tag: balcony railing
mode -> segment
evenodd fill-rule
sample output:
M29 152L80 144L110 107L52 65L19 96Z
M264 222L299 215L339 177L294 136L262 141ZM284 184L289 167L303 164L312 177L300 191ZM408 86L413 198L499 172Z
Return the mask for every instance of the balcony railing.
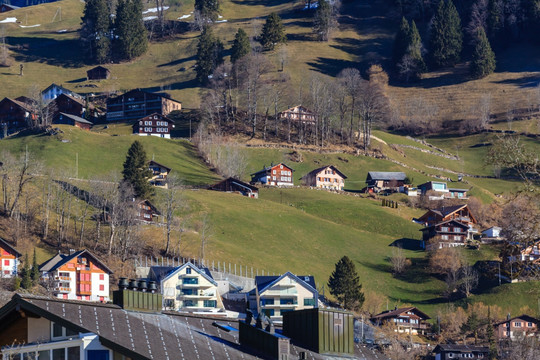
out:
M67 287L56 286L54 289L55 292L62 293L67 293L71 292L71 288Z
M70 282L71 281L71 277L67 276L56 276L55 275L54 280L59 281L66 281Z

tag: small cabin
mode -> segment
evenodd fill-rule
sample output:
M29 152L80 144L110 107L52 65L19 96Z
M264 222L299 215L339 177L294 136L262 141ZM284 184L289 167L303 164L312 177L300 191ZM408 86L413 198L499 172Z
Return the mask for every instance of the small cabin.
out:
M213 185L208 188L210 190L226 192L236 193L252 198L258 198L258 188L252 185L246 183L231 177L221 181Z
M87 80L104 80L109 79L111 74L110 70L102 66L97 66L87 71Z

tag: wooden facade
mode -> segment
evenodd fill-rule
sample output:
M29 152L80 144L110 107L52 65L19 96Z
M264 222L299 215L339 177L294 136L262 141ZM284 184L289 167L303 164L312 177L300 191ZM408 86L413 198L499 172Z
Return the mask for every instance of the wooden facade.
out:
M155 218L156 218L161 214L150 201L146 200L134 200L136 201L137 211L137 219L142 221L149 222L153 222Z
M312 111L301 105L293 107L279 113L278 114L278 118L282 120L291 120L292 122L312 125L316 123L315 115Z
M27 128L29 123L36 119L36 115L28 104L15 100L6 97L0 101L0 137L4 137L24 129Z
M346 176L338 170L335 166L331 165L327 165L314 170L310 172L303 177L303 181L306 186L314 187L331 190L343 190L344 188Z
M451 220L456 220L464 224L469 225L473 225L478 223L475 218L466 204L463 205L444 207L437 209L431 209L427 211L423 216L418 219L419 222L424 224L427 226L431 226L443 222Z
M207 189L212 190L226 192L236 193L252 198L258 198L258 188L252 185L246 183L231 177L214 184Z
M368 192L378 192L386 190L399 191L399 188L404 186L406 177L405 173L401 172L381 172L369 171L366 179L367 189Z
M181 110L182 107L180 102L160 94L147 92L140 90L132 90L126 93L110 99L107 102L107 121L115 121L138 120L147 116L155 113L166 116L173 111L177 110Z
M162 115L158 113L154 113L140 119L133 124L133 133L142 136L155 136L165 138L170 138L171 132L174 127L173 121Z
M90 130L93 125L91 122L78 116L70 114L62 113L58 113L53 120L53 124L62 124L74 126L85 130Z
M293 171L295 170L283 163L280 163L276 165L272 165L268 167L263 167L263 169L255 173L251 174L252 179L251 182L254 183L260 183L264 185L275 186L293 186Z
M426 227L420 230L423 234L423 240L427 249L431 249L434 245L438 248L464 246L469 238L469 227L461 222L454 220L450 220L444 222L438 223L434 225Z
M102 66L97 66L87 71L87 80L105 80L110 78L110 74L111 74L110 70Z
M371 320L375 325L379 326L389 322L396 327L396 332L403 332L413 334L421 333L424 334L430 329L430 325L425 321L431 318L430 317L415 307L409 307L405 308L396 308L390 311L386 311L372 317Z

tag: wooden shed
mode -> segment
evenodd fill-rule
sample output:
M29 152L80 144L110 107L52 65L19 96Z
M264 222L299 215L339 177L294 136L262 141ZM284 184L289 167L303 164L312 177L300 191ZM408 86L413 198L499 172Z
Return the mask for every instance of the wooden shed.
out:
M110 70L102 66L97 66L87 71L87 79L90 80L102 80L109 79L111 74Z

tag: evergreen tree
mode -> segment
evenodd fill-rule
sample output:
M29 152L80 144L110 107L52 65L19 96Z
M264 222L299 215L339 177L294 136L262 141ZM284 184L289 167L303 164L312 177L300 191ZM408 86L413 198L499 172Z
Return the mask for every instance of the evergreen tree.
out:
M219 9L219 4L218 0L195 0L194 9L199 12L202 18L207 20L214 21L218 19L219 13L218 15Z
M223 61L223 45L221 41L214 37L212 30L209 26L205 26L199 40L197 48L197 57L196 70L198 82L204 83L208 82L208 78L213 72Z
M334 17L334 13L331 5L325 0L319 0L317 8L315 12L314 19L313 30L316 35L318 40L323 41L328 41L331 30L335 27L336 21Z
M471 75L475 78L482 78L494 72L496 65L495 55L491 48L489 41L485 33L484 29L480 27L477 30L475 45L472 56L472 59L470 65L470 71Z
M142 16L143 7L141 0L119 0L116 11L115 24L115 28L116 44L115 48L117 57L122 60L130 60L143 54L147 51L148 45L147 33L144 24Z
M263 27L260 37L260 41L262 45L265 50L273 50L277 44L286 42L286 38L284 26L280 17L275 13L271 13L267 19Z
M32 286L31 273L29 263L28 254L26 254L24 259L23 276L21 284L22 288L26 289L30 289Z
M441 0L432 21L430 43L431 59L435 67L453 66L460 61L460 56L462 49L463 36L460 17L452 1L453 0Z
M148 163L145 151L141 142L135 140L129 150L124 163L123 176L123 180L129 183L133 188L135 195L139 198L144 199L151 195L152 191L152 188L148 181L152 174L151 170L148 167Z
M80 33L80 38L83 43L83 48L87 51L90 58L98 63L104 63L108 61L110 57L111 45L111 25L108 6L106 0L87 0L85 4L84 14L82 18L82 25Z
M336 263L335 268L329 279L328 286L332 295L336 297L338 301L342 304L345 309L353 310L357 310L361 308L365 299L359 279L359 277L356 271L354 263L346 256L344 256Z
M487 338L489 345L489 360L496 360L498 354L497 347L495 339L493 325L491 317L490 308L489 306L488 308L487 321L487 327L486 332Z
M489 39L493 41L493 40L497 39L502 28L502 11L499 0L488 0L487 13L487 17L486 22L487 28L486 30L489 36Z
M474 336L476 345L478 337L478 332L479 330L484 324L478 317L476 313L473 311L469 316L467 320L461 327L461 329L462 333L467 334L471 334Z
M36 252L34 248L32 267L31 268L31 275L30 273L31 279L33 284L36 285L39 280L40 276L39 268L37 262Z
M239 28L236 34L231 51L231 62L234 63L241 58L251 52L251 47L249 39L246 33L243 29Z
M398 31L394 39L393 52L392 58L393 62L396 67L402 60L410 44L410 29L409 22L403 17Z

